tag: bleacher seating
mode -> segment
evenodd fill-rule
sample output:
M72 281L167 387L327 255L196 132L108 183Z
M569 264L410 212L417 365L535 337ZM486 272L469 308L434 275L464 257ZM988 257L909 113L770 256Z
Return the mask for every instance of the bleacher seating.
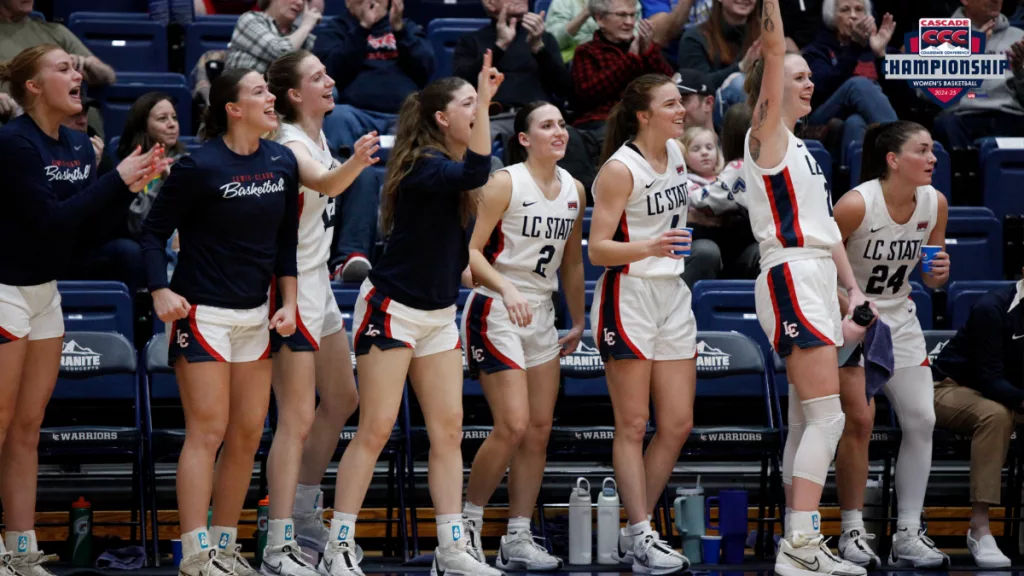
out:
M433 47L435 56L435 70L432 80L452 75L452 62L455 46L458 40L463 34L477 30L489 24L490 20L478 18L433 18L427 27L427 38Z
M86 331L68 331L64 336L59 375L40 433L39 454L41 461L65 464L88 464L98 460L132 463L131 535L134 541L138 529L143 547L148 542L146 522L144 446L142 428L143 403L137 373L137 357L133 345L122 335L112 332ZM110 525L101 518L95 518L97 526Z
M994 281L968 281L963 280L950 283L948 289L948 315L951 320L951 327L956 330L965 325L971 310L978 298L990 291L998 289L1014 284L1014 282L998 280Z
M910 297L916 307L916 315L923 330L930 330L932 327L934 315L930 293L926 290L924 286L917 282L911 282L911 292Z
M1002 278L1003 262L1003 243L1001 222L989 211L975 207L964 209L957 207L950 207L946 233L946 250L950 256L950 280L994 280Z
M73 12L79 11L86 7L91 11L118 13L147 13L149 9L148 0L90 0L86 3L81 0L53 0L53 16L55 21L62 22L67 22Z
M118 333L130 341L134 338L133 299L124 283L112 281L59 281L58 285L66 331L114 332Z
M405 17L424 26L438 19L486 19L486 14L481 3L476 0L421 0L406 4L404 13Z
M951 198L952 180L952 170L950 156L940 142L935 142L933 150L937 160L932 179L932 185L949 199ZM852 188L861 182L860 176L863 148L863 141L857 141L851 144L851 152L849 156L850 168L850 180Z
M756 314L753 280L703 280L696 283L693 288L692 306L699 330L736 331L746 335L754 340L766 354L771 350L770 344L761 327Z
M166 72L168 68L168 40L166 27L160 23L145 19L133 19L128 24L122 16L91 19L83 18L75 18L68 27L99 59L113 67L118 74L129 71L142 72Z
M1024 149L999 148L992 139L991 143L981 149L982 196L984 205L992 210L998 220L1002 222L1006 215L1024 215Z
M122 133L128 112L136 99L149 92L164 92L173 99L179 123L179 132L183 135L190 135L192 131L192 101L185 77L181 74L169 73L125 73L119 72L117 82L110 86L105 87L102 91L102 109L104 121L104 128L108 138L118 136Z
M237 21L237 16L231 16L205 16L196 18L194 22L188 26L186 33L185 54L185 75L191 75L193 69L204 53L211 50L226 50Z

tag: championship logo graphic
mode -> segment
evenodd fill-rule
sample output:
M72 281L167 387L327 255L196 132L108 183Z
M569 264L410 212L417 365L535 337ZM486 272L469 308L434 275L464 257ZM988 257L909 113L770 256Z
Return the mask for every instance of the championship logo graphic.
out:
M919 31L906 33L904 53L886 55L883 67L884 78L890 80L906 80L912 88L922 90L933 101L941 107L945 108L953 105L966 95L974 96L971 90L980 87L984 80L1003 80L1009 64L1005 54L985 54L985 34L972 32L970 20L965 18L951 19L921 18L919 22Z

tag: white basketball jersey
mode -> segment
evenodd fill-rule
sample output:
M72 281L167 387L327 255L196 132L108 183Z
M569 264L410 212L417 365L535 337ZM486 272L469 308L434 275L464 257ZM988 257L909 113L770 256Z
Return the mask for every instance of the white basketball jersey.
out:
M859 226L849 237L846 247L848 257L859 287L866 296L881 308L890 303L901 307L912 292L908 277L920 259L921 246L925 245L937 221L937 192L931 185L918 187L915 194L916 206L911 218L904 224L896 223L890 216L879 180L875 179L858 185L853 192L858 192L863 198L865 206L864 218Z
M297 251L297 267L300 272L312 270L325 265L329 260L333 238L333 230L335 222L335 199L300 185L298 205L300 215ZM285 144L296 141L306 146L311 156L327 169L331 169L337 166L337 161L331 156L325 135L321 130L319 143L314 143L301 128L293 124L281 123L278 138L278 143Z
M643 240L659 237L669 230L685 227L687 222L688 198L687 185L688 181L685 160L680 146L676 140L670 138L665 144L668 157L665 172L657 173L630 141L619 148L607 161L616 160L624 164L632 174L633 186L618 227L613 236L614 240L624 242ZM622 271L633 276L651 278L680 276L684 268L684 260L653 256L622 266Z
M562 184L557 198L550 201L537 185L525 164L519 163L502 169L510 175L512 182L512 193L509 205L484 248L484 255L497 271L510 281L529 300L537 301L549 299L552 293L558 289L557 272L561 263L565 244L571 233L581 210L578 191L573 177L562 168L555 169ZM482 290L489 295L496 296L487 290Z
M781 263L811 257L829 256L821 251L828 251L841 242L841 235L832 215L832 203L829 185L820 166L807 149L803 141L787 130L788 142L786 153L779 166L769 169L760 168L750 156L749 149L749 129L744 144L743 179L746 185L747 204L752 231L759 244L762 271Z

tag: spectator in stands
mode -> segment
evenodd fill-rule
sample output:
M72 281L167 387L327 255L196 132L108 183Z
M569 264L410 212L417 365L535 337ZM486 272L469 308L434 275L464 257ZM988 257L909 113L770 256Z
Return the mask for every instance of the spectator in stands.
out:
M967 545L978 566L985 568L1009 567L1010 561L999 549L989 527L989 508L1000 503L1003 467L1012 435L1024 409L1024 340L1019 339L1024 333L1024 307L1020 304L1024 293L1024 279L1015 285L989 292L976 302L966 323L941 351L932 365L936 427L971 436L970 498L972 509Z
M676 84L682 96L682 101L686 111L685 122L686 128L701 127L714 130L713 113L715 101L714 90L707 75L699 71L691 69L681 69L672 77Z
M803 49L803 55L811 70L815 88L812 98L812 112L807 118L810 125L826 125L832 117L844 119L844 125L840 148L840 160L845 166L848 146L851 142L862 141L868 124L897 121L897 115L878 83L878 67L885 55L888 42L895 28L895 23L891 15L886 13L880 26L876 26L871 10L871 0L824 0L822 13L825 26L814 40Z
M676 66L678 55L678 41L686 26L699 24L709 19L714 0L647 0L642 3L642 18L649 20L653 29L653 39L663 48L663 54L670 65Z
M173 100L167 94L159 92L150 92L137 99L128 112L116 153L118 158L123 158L137 146L146 151L159 144L164 148L166 156L175 162L185 153L185 148L179 139L179 126ZM162 185L170 173L170 168L156 179L149 183L131 204L127 218L129 231L136 240L140 237L143 222L157 196Z
M647 73L658 73L672 76L672 69L662 55L661 48L653 39L653 28L647 19L634 23L639 16L634 4L628 0L589 0L589 10L599 25L591 41L581 45L576 50L572 67L572 76L575 89L573 109L578 114L574 124L579 129L593 132L599 141L603 141L607 117L631 81Z
M86 97L82 99L82 110L75 114L69 116L62 121L62 125L79 132L85 133L90 137L90 141L95 152L97 165L97 175L103 175L115 166L109 156L104 156L105 144L103 138L98 135L88 124L88 109L94 107L98 107L99 103L93 99ZM128 150L126 157L132 150Z
M963 6L953 13L952 18L970 18L974 33L986 34L986 52L990 54L1005 53L1010 61L1005 80L984 80L979 88L969 90L967 95L937 116L933 128L936 138L948 147L967 148L975 139L987 136L1017 136L1024 132L1024 30L1011 26L1005 15L1001 14L1002 0L962 0Z
M6 527L6 549L0 544L0 566L9 574L53 576L42 564L51 558L38 549L35 527L36 486L40 432L46 407L57 380L63 344L64 325L56 278L68 259L67 246L74 241L74 232L109 206L126 204L142 185L166 166L160 148L141 155L137 149L105 177L96 178L94 151L87 136L60 125L63 119L80 111L82 75L75 69L75 59L55 44L42 44L23 50L9 62L0 63L0 81L10 82L11 95L27 112L0 129L0 170L5 180L4 209L0 210L0 228L14 245L0 251L0 407L0 434L2 482L0 489Z
M780 0L779 7L782 12L788 50L798 52L815 38L821 29L822 21L821 17L823 0Z
M461 37L455 47L453 62L453 74L472 83L478 74L485 54L489 49L493 53L494 66L507 78L492 100L500 105L500 112L491 116L491 136L500 140L505 149L509 149L508 140L514 133L513 123L518 110L536 101L547 101L559 105L567 101L572 92L572 78L560 55L555 37L545 30L544 14L529 13L526 0L484 0L483 7L492 20L491 24ZM586 141L575 128L569 127L568 149L558 165L568 171L588 189L596 173L592 156L598 152L593 142L589 153Z
M300 49L311 50L317 37L311 33L320 21L322 13L316 7L309 5L303 0L258 0L257 4L261 11L249 11L239 17L229 45L226 63L226 68L248 68L264 74L273 61L283 54Z
M688 28L679 43L678 66L708 73L712 86L716 91L718 106L715 111L716 126L729 106L747 99L743 89L744 75L759 55L759 37L758 14L755 10L756 0L720 0L714 4L709 20L700 25Z
M746 186L742 176L744 157L743 146L747 131L751 124L751 112L747 103L739 103L728 110L723 121L721 156L724 166L712 183L699 190L699 195L691 194L687 221L692 230L691 254L687 259L682 277L692 289L697 281L705 279L754 279L758 276L760 263L759 247L753 236L746 207ZM693 168L689 174L693 181ZM687 117L691 113L687 107Z
M404 0L393 0L390 4L383 0L346 0L346 10L331 21L316 43L314 52L326 66L328 73L337 83L339 105L325 119L323 130L334 153L343 157L350 155L354 143L365 133L393 134L398 112L405 97L423 88L434 72L435 63L433 50L420 26L404 17ZM370 173L363 173L340 200L341 219L337 228L330 265L335 277L347 282L361 282L370 270L369 257L376 233L380 183Z
M598 28L596 20L592 18L587 0L552 0L545 17L545 24L547 31L553 35L558 43L564 62L571 62L577 46L590 41ZM636 12L641 14L643 7L639 0L636 3ZM635 23L639 24L640 20L636 18Z
M34 4L34 0L0 0L0 61L8 61L27 48L49 43L59 45L72 59L74 69L83 75L85 81L89 86L98 87L114 83L116 78L114 70L92 54L90 50L69 30L62 24L44 22L30 17ZM97 109L92 108L89 115L89 123L97 134L104 136L102 119ZM0 95L0 116L12 106L9 96L10 89L0 84L0 91L8 96Z

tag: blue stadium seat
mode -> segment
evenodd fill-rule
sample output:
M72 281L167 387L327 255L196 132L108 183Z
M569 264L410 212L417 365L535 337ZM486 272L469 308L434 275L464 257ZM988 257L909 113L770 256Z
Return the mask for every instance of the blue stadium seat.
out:
M767 355L771 350L771 346L761 327L756 314L753 280L703 280L696 283L693 289L692 305L697 325L701 330L734 331L744 334L753 339Z
M105 133L110 137L121 135L128 112L136 99L149 92L164 92L174 100L179 122L179 132L184 135L192 134L192 99L184 75L170 73L118 73L117 83L103 89L101 98Z
M64 337L59 375L40 433L39 456L42 463L83 464L95 462L97 457L110 458L132 463L132 484L131 536L134 541L137 529L140 533L143 548L148 544L145 495L144 437L142 429L143 399L140 393L136 351L128 339L114 332L68 331ZM98 525L107 524L98 518Z
M489 24L491 20L476 18L436 18L431 20L427 28L427 37L434 50L436 62L435 70L432 80L452 75L452 61L455 46L458 40L463 34L475 31ZM480 3L474 3L477 7Z
M584 272L584 277L586 281L597 281L601 275L605 270L605 268L601 266L596 266L590 262L589 253L588 240L586 236L582 239L582 253Z
M98 20L135 21L146 21L150 20L150 14L143 12L105 12L83 11L78 11L71 14L66 23L69 28L81 22Z
M185 73L190 76L196 64L204 53L211 50L226 50L237 21L237 16L231 16L207 16L197 17L193 23L188 26L186 33L185 58Z
M962 280L951 283L948 287L947 304L948 308L947 314L951 321L951 328L956 329L964 326L977 299L988 292L1014 284L1013 281L998 280L994 281L973 281Z
M149 8L148 0L90 0L86 3L81 0L53 0L53 16L55 21L66 22L74 12L79 11L86 6L90 11L106 12L131 13L148 13Z
M48 21L47 20L45 14L39 11L33 11L30 13L30 17L37 20L44 22Z
M950 200L952 184L952 169L950 155L939 142L934 142L934 153L937 159L932 181L932 185ZM850 166L851 189L861 182L860 177L863 147L863 141L857 141L851 144L851 152L849 156Z
M551 0L536 0L532 12L539 14L543 11L547 11L551 3Z
M323 14L325 17L336 16L346 12L345 1L343 0L324 0L324 9Z
M992 210L996 218L1001 222L1005 216L1024 214L1024 149L1001 149L992 144L981 157L981 166L983 193L983 204Z
M1001 222L990 212L983 212L976 207L963 210L958 207L950 207L946 234L947 250L951 260L950 280L996 280L1002 278L1003 262L1003 243Z
M831 189L833 183L832 172L833 164L831 156L820 141L814 140L803 140L808 150L818 163Z
M932 304L931 295L922 284L915 282L911 282L911 292L910 297L916 306L916 315L923 330L930 330L932 327L934 315Z
M119 282L93 281L59 281L57 290L61 293L62 307L66 331L114 332L119 333L130 341L134 339L134 328L133 299L125 285Z
M122 19L107 18L99 19L77 20L68 27L99 59L113 67L117 71L164 72L168 71L168 44L166 27L160 23L147 20L132 20L129 25Z
M353 316L359 293L359 285L347 285L343 288L336 285L333 289L336 301L338 304L347 330L351 333L358 329L358 324L354 325Z
M405 17L422 25L440 19L487 19L487 15L481 3L475 0L422 0L406 4L404 13Z

